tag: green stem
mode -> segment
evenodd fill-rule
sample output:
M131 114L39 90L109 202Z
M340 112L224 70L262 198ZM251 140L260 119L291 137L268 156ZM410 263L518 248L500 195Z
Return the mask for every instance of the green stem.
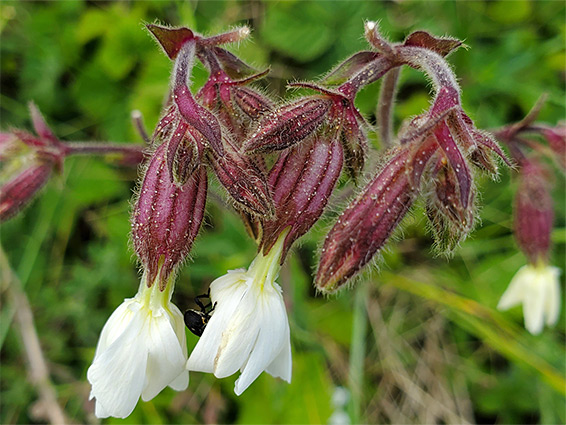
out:
M352 424L361 423L361 410L363 391L364 367L364 363L366 348L367 316L365 301L368 295L369 284L360 284L356 291L354 303L354 312L352 332L352 338L350 348L349 388L351 392L350 413Z
M33 231L26 242L26 247L17 268L17 275L21 283L22 290L24 290L27 284L43 243L47 238L49 234L51 223L61 197L61 190L50 196L44 196L41 200L40 211ZM15 312L15 307L10 303L2 312L0 316L0 348L2 348L11 325Z

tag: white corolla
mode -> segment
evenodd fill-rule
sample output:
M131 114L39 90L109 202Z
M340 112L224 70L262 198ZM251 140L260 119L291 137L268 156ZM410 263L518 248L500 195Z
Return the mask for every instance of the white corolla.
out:
M537 265L527 265L522 267L513 278L509 286L499 301L497 308L500 310L506 310L522 303L525 326L530 333L535 335L541 332L545 324L551 326L557 322L560 310L560 288L559 281L560 269L542 264Z
M265 257L261 252L254 260L247 271L243 269L230 271L225 275L212 282L210 289L211 301L215 307L212 316L195 348L192 352L187 363L187 368L191 371L198 371L212 373L218 378L227 377L240 370L241 374L235 384L235 394L240 395L264 370L273 376L290 382L292 366L289 325L280 286L275 282L279 272L284 233Z
M167 386L177 390L187 389L189 377L185 365L187 357L186 339L183 316L179 309L171 303L172 281L168 284L164 291L160 291L157 281L149 289L143 277L139 290L134 298L126 299L113 313L103 328L97 347L94 360L87 373L87 377L92 386L91 397L96 399L95 415L100 418L111 416L121 418L128 417L135 407L140 397L145 401L151 400Z

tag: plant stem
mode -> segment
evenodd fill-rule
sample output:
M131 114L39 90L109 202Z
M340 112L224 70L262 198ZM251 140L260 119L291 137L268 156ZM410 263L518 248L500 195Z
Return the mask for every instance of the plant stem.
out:
M390 147L392 143L393 107L397 90L397 84L401 68L394 68L383 77L376 115L380 139L386 148Z
M32 383L37 389L40 401L37 406L41 408L37 411L41 419L46 419L52 424L64 424L68 422L62 409L57 400L56 391L50 379L47 363L42 351L40 342L34 322L31 306L19 280L12 270L1 246L0 247L0 263L2 271L2 280L10 299L12 307L15 313L15 322L20 333L23 344L24 351L28 361L29 376Z
M354 312L350 350L349 386L351 393L350 412L352 424L361 423L361 410L363 391L364 363L366 348L367 315L366 308L366 301L368 294L369 284L360 284L356 291L354 303Z

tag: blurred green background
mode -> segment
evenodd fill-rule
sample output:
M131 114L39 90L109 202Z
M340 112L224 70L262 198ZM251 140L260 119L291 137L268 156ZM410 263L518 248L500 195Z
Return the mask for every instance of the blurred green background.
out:
M104 420L109 423L327 423L335 408L331 399L337 387L346 387L350 396L345 408L352 423L566 423L564 307L558 325L535 338L523 329L520 307L502 315L494 308L515 272L526 262L512 237L512 201L517 182L506 169L498 182L481 180L481 224L450 261L434 255L421 206L406 218L396 241L389 243L378 266L362 275L355 289L327 299L316 295L311 282L318 246L352 188L346 184L325 217L295 248L279 276L288 307L293 347L293 382L289 385L264 374L240 397L233 394L234 376L223 380L192 372L188 390L180 393L167 389L149 403L140 402L128 420ZM5 2L0 3L1 128L30 128L26 102L34 100L62 140L101 140L143 143L130 124L130 110L140 109L150 130L156 124L167 89L171 64L142 26L156 21L212 34L242 23L252 26L252 39L231 48L258 69L270 65L272 72L263 87L276 98L286 96L286 81L318 78L345 57L367 46L363 38L363 20L377 20L390 40L399 41L417 28L462 39L468 46L449 57L462 86L464 107L480 128L493 128L522 118L544 91L550 95L539 119L553 124L565 118L565 5L562 1L410 2L203 1L115 2L91 1ZM105 164L96 159L74 158L67 161L62 175L54 178L27 211L1 226L2 246L28 296L59 402L73 423L96 423L86 375L102 325L124 298L134 296L140 279L128 242L130 201L137 171ZM248 266L256 250L236 215L226 206L224 193L213 183L205 223L187 264L180 274L173 300L182 310L194 307L192 297L205 292L210 282L230 269ZM2 283L0 423L44 422L35 414L38 395L29 378L20 334L11 324L11 305ZM418 72L404 69L395 116L396 123L427 108L430 86ZM556 208L552 263L564 269L566 230L563 174L557 173L554 191ZM378 82L358 95L358 106L373 124ZM199 66L194 75L195 88L203 83L206 72ZM189 350L198 339L189 334Z

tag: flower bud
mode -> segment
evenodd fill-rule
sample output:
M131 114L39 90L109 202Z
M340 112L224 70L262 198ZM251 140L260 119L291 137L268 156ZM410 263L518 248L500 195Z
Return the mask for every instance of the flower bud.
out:
M344 109L344 121L341 133L341 139L344 149L346 169L353 180L357 181L363 169L367 152L367 137L364 130L365 121L354 107L349 107Z
M273 214L273 206L270 193L261 170L256 165L248 156L241 154L232 146L227 143L224 155L219 156L213 151L209 152L208 159L218 179L238 206L253 215L269 217Z
M167 144L162 144L156 149L148 163L134 208L132 216L132 237L135 250L147 274L147 282L150 284L158 278L161 285L165 285L171 272L184 261L199 230L204 213L207 189L207 176L204 167L199 167L182 186L174 182L169 174L166 157Z
M26 166L21 167L16 174L10 176L8 180L0 179L0 222L4 221L15 215L24 208L33 200L40 190L48 182L52 169L52 164L44 163L39 160L35 160ZM2 169L1 177L4 177L4 169Z
M400 222L414 201L416 193L412 188L406 169L406 164L410 156L410 150L406 148L397 148L393 156L376 176L339 217L336 223L327 235L325 239L315 280L315 284L318 289L325 292L334 292L361 269L386 242Z
M562 124L554 127L544 127L541 132L548 142L549 146L555 154L557 160L562 167L562 168L566 168L566 125Z
M275 218L264 223L262 246L266 255L285 229L291 228L285 238L281 260L283 262L288 251L293 242L307 232L319 218L327 204L328 200L341 173L343 162L343 149L339 140L329 141L316 137L309 143L305 143L283 153L271 170L269 177L269 183L272 190L276 213Z
M36 196L49 179L53 169L61 171L64 159L69 152L68 148L59 141L48 126L37 107L31 102L29 107L33 125L37 136L22 130L14 129L9 133L0 133L0 158L2 162L0 172L0 223L14 216L28 205Z
M429 219L434 237L437 250L444 253L451 253L461 240L462 242L470 232L473 226L474 212L475 212L473 203L474 195L472 190L471 194L471 198L466 207L462 205L458 187L458 182L453 168L447 166L446 158L443 155L438 162L437 169L434 173L434 177L432 181L432 193L428 195L427 204L427 215Z
M287 148L304 139L320 127L323 123L327 113L332 105L332 100L321 96L312 96L301 99L298 101L283 107L266 116L260 123L258 128L244 144L243 149L246 152L258 152L274 150L281 150Z
M548 261L548 253L550 246L550 237L554 217L553 210L553 203L549 188L549 183L541 166L532 160L524 160L519 172L519 185L515 199L515 211L514 230L516 239L521 249L527 257L530 263L534 265L540 260Z

